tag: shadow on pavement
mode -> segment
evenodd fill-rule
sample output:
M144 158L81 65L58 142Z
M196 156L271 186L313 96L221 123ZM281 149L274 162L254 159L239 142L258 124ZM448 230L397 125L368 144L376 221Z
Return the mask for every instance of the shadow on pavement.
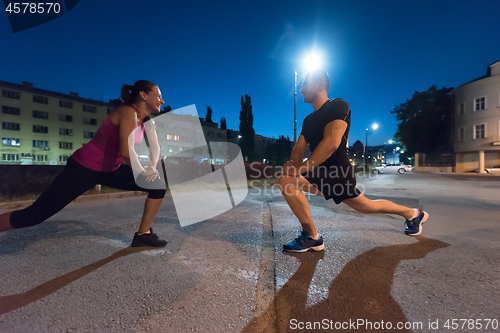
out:
M417 243L377 247L359 255L349 262L345 266L330 284L328 298L310 307L306 308L309 289L318 261L323 259L323 252L319 253L286 254L296 257L300 262L300 266L294 274L278 292L273 303L261 316L256 317L242 332L289 332L298 331L291 328L290 322L293 318L297 322L320 322L324 319L342 323L362 319L373 323L390 322L394 325L390 331L394 332L395 325L399 322L407 322L407 318L399 305L391 296L391 289L396 268L402 260L419 259L436 250L451 245L440 241L417 236ZM352 330L346 329L341 331L364 332L365 327ZM401 329L397 332L411 332L411 330ZM322 327L317 327L311 331L320 331Z
M113 255L86 266L53 279L24 293L0 297L0 315L4 314L25 306L31 303L41 299L57 291L75 281L81 278L103 266L114 260L131 254L153 249L150 247L128 247L114 253Z

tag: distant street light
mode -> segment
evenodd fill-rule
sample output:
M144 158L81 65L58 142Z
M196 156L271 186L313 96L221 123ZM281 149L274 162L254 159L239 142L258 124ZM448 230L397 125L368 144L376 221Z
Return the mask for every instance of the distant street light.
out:
M390 140L388 141L390 145L391 144L393 143L393 140Z
M365 159L364 157L365 163L365 170L368 170L367 158L366 157L367 153L368 139L369 130L370 129L366 128L366 136L364 149L364 153ZM372 129L375 130L378 128L378 123L377 125L376 123L372 125Z

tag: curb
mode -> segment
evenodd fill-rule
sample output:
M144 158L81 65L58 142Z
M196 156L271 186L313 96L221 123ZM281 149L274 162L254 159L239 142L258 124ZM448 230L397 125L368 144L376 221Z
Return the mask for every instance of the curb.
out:
M146 195L145 192L135 191L131 192L129 191L125 192L117 192L111 193L101 194L81 195L71 202L84 202L96 200L116 199L128 197L139 196ZM18 209L27 207L31 205L35 200L35 199L31 200L17 201L6 202L0 203L0 209Z
M458 180L483 180L500 181L500 173L481 173L483 174L475 173L439 173L441 172L434 173L434 172L430 174L436 175L443 176L450 178L452 178Z

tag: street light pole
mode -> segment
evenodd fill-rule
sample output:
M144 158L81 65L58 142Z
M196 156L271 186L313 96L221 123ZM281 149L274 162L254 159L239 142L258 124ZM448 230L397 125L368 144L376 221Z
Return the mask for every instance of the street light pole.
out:
M297 140L296 125L297 127L296 112L297 94L297 76L298 74L296 70L295 72L295 76L294 95L294 144L296 144Z
M365 169L365 172L368 171L367 158L367 144L368 132L368 128L366 128L366 136L364 150Z
M367 127L366 130L366 137L365 142L364 153L365 165L366 171L368 171L367 156L367 145L368 147L367 141L369 129ZM376 123L372 125L372 129L375 130L378 128L378 123L377 125Z

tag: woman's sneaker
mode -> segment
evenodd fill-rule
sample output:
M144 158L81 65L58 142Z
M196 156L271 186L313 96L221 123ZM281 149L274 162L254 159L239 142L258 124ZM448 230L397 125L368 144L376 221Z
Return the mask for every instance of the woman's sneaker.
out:
M414 236L419 235L422 231L422 224L427 221L429 215L426 211L419 210L419 215L415 218L411 220L406 219L405 224L406 225L405 232L406 235Z
M152 228L150 228L150 233L139 235L138 232L135 233L131 246L132 247L150 246L151 247L163 247L167 245L167 241L163 239L159 238L159 236L153 232Z
M309 234L303 231L298 237L292 241L283 245L283 250L289 252L306 252L311 250L316 251L320 251L324 249L323 239L321 235L317 240L309 236Z

